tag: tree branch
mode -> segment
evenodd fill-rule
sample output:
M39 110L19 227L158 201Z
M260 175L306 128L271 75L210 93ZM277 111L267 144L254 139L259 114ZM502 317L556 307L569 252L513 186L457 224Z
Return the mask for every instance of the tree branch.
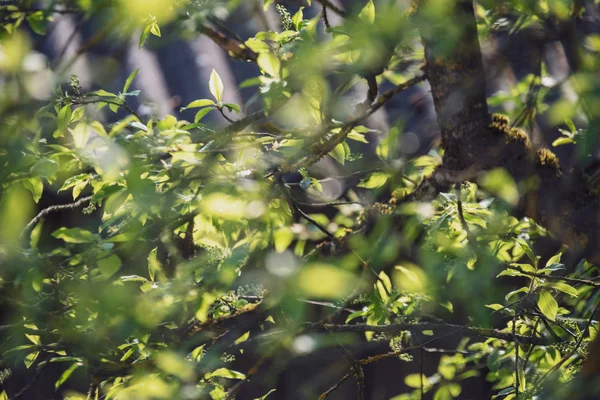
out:
M24 238L35 226L40 220L49 214L54 212L78 208L82 206L91 200L93 196L84 197L73 203L66 204L62 204L50 206L40 211L23 229L20 235L21 238Z
M229 53L234 58L255 62L257 59L257 54L252 50L248 48L242 43L236 39L229 38L214 29L204 25L200 28L200 32L210 38L214 42Z
M396 334L404 331L419 332L425 330L430 330L437 331L446 336L449 334L460 333L467 336L489 338L494 338L512 342L517 339L519 343L538 345L548 345L554 343L554 341L546 338L534 338L529 336L519 335L513 336L512 332L506 332L491 328L461 326L447 323L423 322L415 323L398 323L378 326L363 324L330 324L306 323L304 326L307 331L315 331L324 330L332 332L368 332Z

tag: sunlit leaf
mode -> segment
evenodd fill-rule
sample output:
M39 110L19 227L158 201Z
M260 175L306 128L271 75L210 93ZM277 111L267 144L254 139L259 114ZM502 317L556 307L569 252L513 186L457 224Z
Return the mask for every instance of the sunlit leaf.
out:
M122 264L121 259L116 255L114 254L104 258L97 260L97 266L101 273L105 278L109 278L115 274L120 268Z
M213 69L210 75L209 82L209 88L211 93L214 97L219 104L222 100L222 96L224 88L223 82L222 82L221 78L217 72Z
M278 57L274 54L270 52L261 52L258 56L257 62L260 68L269 75L274 78L280 78L281 63Z
M502 199L511 205L514 206L519 202L519 192L516 184L513 178L503 169L498 168L486 173L479 181L480 185L486 190Z
M358 15L360 19L364 20L365 22L372 23L375 21L375 6L373 2L373 0L369 0L365 6L363 8Z
M75 362L61 374L61 376L56 380L55 385L55 389L59 389L69 378L76 369L83 365L79 362Z
M52 233L52 237L63 240L68 243L91 243L99 240L99 235L93 233L84 229L80 228L71 228L61 227Z
M356 282L356 276L348 271L332 265L321 263L315 263L302 266L295 280L296 287L302 295L309 297L326 299L337 298L342 298L351 292Z
M552 321L555 321L558 310L558 304L552 295L550 291L546 290L541 290L538 296L537 304L541 311L546 317Z
M130 74L126 80L126 81L122 90L123 93L127 93L133 81L139 72L140 68L137 68Z
M231 379L237 379L242 380L246 378L246 375L240 372L236 371L226 368L218 368L218 369L210 373L205 374L205 379L209 379L215 377L219 377Z

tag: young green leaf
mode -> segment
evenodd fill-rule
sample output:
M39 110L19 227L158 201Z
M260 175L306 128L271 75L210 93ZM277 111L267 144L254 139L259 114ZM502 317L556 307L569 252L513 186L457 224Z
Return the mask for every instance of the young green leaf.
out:
M358 16L358 17L364 21L369 23L373 23L375 19L375 8L374 4L372 0L369 0L369 1L360 12Z
M337 161L344 166L345 162L346 152L344 147L342 143L340 143L328 154L330 155Z
M123 93L127 93L133 81L139 72L140 68L138 68L132 72L126 80L125 84L122 91Z
M537 304L541 311L546 317L552 321L555 321L558 310L558 304L550 292L550 291L544 289L540 291L538 298Z
M207 99L200 99L191 102L185 107L181 107L181 111L192 108L198 108L210 106L216 106L215 102L213 100Z
M260 68L269 75L274 78L280 78L280 73L281 63L278 57L274 54L270 52L263 52L258 55L257 62Z
M551 288L565 293L571 296L576 298L580 296L579 295L578 290L573 287L565 283L559 282L549 282L544 284L541 286Z
M218 74L214 68L210 74L209 83L209 88L211 93L219 104L222 100L222 96L224 88L223 82Z
M57 390L66 382L75 370L79 367L83 365L83 364L79 362L75 362L67 369L63 372L59 378L55 383L55 389Z
M154 21L150 26L150 32L154 35L158 37L161 37L161 33L160 28L157 22Z
M201 109L196 113L195 117L194 122L197 123L206 115L210 112L214 110L216 108L211 107L207 107L202 109Z
M300 30L301 24L303 20L303 11L304 7L300 7L300 8L295 14L292 18L292 21L296 30Z
M285 251L293 241L294 235L292 231L289 227L283 227L276 230L273 234L273 240L275 248L278 253L281 253Z
M152 28L152 24L149 24L145 26L141 34L138 46L140 48L142 48L149 35Z

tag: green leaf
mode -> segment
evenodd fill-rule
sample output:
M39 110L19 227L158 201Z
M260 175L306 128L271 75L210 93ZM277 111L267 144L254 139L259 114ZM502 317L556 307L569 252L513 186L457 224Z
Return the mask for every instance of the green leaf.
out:
M150 33L152 27L151 24L149 24L145 26L141 34L138 47L141 48L142 48Z
M196 113L195 117L194 122L197 123L205 116L210 112L214 110L216 108L211 107L207 107L202 109L201 109Z
M62 362L83 362L83 359L79 357L69 356L62 356L58 357L54 357L49 360L49 362L53 363Z
M41 178L37 177L32 177L23 181L23 186L32 193L33 199L37 204L42 195L44 186Z
M45 36L48 24L48 20L45 17L44 12L38 11L29 14L26 18L31 28L36 34Z
M260 77L252 77L254 78L250 78L246 79L239 84L239 88L241 89L250 87L254 86L258 86L261 84Z
M36 224L34 228L34 229L31 230L30 237L30 247L33 249L37 249L39 241L41 237L43 224L43 220L42 220Z
M312 263L304 266L299 272L294 282L298 290L301 295L324 299L342 298L348 295L356 285L357 279L355 275L347 270L340 268L336 266L323 263Z
M504 270L497 275L497 277L504 276L523 276L532 279L532 277L531 276L524 273L522 272L534 273L537 271L536 270L532 265L528 264L523 264L511 263L510 266L518 268L522 271L518 271L513 269L508 269L508 268Z
M157 247L153 248L148 256L148 269L150 280L154 282L155 280L155 274L162 271L162 265L158 259L157 256Z
M496 168L485 174L479 181L480 185L486 190L505 201L512 206L516 206L520 198L516 183L512 177L504 169Z
M499 304L487 304L486 307L490 308L495 311L501 310L505 308L503 305Z
M417 388L421 388L421 386L428 387L429 385L428 378L424 375L418 374L414 373L416 374L410 374L405 377L404 382L409 387L417 389Z
M357 130L352 130L347 136L347 138L353 140L364 143L369 143L368 141L363 134L356 131Z
M60 239L68 243L90 243L98 241L100 239L99 235L93 233L87 230L80 228L70 228L62 227L52 233L52 236L58 239Z
M88 142L92 130L88 124L84 123L78 123L74 128L70 130L71 135L73 139L73 143L76 149L80 149L84 148Z
M57 390L67 381L72 374L78 367L82 366L82 363L78 362L76 362L71 365L68 369L63 372L59 378L55 383L55 389Z
M365 6L360 12L358 16L358 17L364 21L369 23L373 23L375 20L375 8L374 4L372 0L369 0L369 1Z
M84 110L85 110L83 106L76 108L72 113L70 122L72 123L75 122L79 121L83 116L84 114Z
M118 256L114 254L102 259L97 260L97 266L101 273L105 278L109 278L115 274L120 268L122 264L121 260Z
M559 282L547 282L549 283L545 283L541 286L551 288L565 293L571 296L576 298L580 296L579 295L578 290L573 287L565 283Z
M114 99L119 97L115 94L102 89L89 93L92 95L100 97L104 97Z
M564 137L559 137L552 142L552 146L555 147L562 145L569 144L574 144L575 142L572 138Z
M256 400L265 400L268 396L276 391L276 389L272 389L264 395L259 398L253 399Z
M285 226L276 230L273 234L273 240L275 248L278 253L281 253L285 251L293 241L294 235L291 228Z
M356 186L368 189L374 189L382 186L386 184L389 178L389 174L381 172L374 172L366 179L365 179Z
M302 21L303 21L303 11L304 7L300 7L298 11L296 12L292 18L292 21L296 30L300 30L300 26Z
M216 107L216 103L212 100L208 99L201 99L190 102L186 107L181 108L181 111L192 108L197 108L209 106L213 106Z
M155 22L153 22L150 27L150 32L154 35L158 37L161 37L161 33L159 25Z
M558 310L558 304L549 291L542 289L539 294L537 304L541 311L546 317L552 321L555 321Z
M525 253L534 265L535 266L537 266L538 260L533 251L527 242L521 239L517 238L516 240L515 238L515 243L521 248L522 248Z
M528 287L522 287L518 289L510 292L505 296L505 300L507 301L513 296L516 294L523 292L527 292L529 290Z
M35 361L39 355L39 352L32 352L34 353L30 353L25 357L24 362L27 369L29 369L31 366Z
M345 163L346 152L344 147L342 143L337 144L334 149L330 152L329 153L333 158L341 164L344 165Z
M346 324L356 318L365 316L368 313L362 310L360 310L352 313L348 316L345 322Z
M74 175L67 179L65 181L61 187L58 191L59 192L73 187L77 185L85 182L86 183L90 181L91 177L91 175L87 173L83 173L83 174Z
M548 267L556 263L560 263L562 254L562 252L560 252L550 258L546 263L545 267Z
M129 78L127 78L122 91L123 93L127 93L133 81L139 72L140 68L136 68L128 77Z
M241 112L240 108L237 104L231 103L225 103L224 102L223 107L225 107L231 112L236 111L234 112L239 113Z
M223 83L218 73L213 69L210 75L209 82L209 88L211 93L219 104L222 100L222 96L224 88Z
M240 372L228 369L229 368L218 368L218 369L210 373L205 374L205 379L211 379L209 378L219 377L231 379L235 379L244 380L246 377L246 375Z
M538 271L540 273L545 273L549 274L552 272L566 269L565 265L561 263L554 263Z
M32 176L44 178L53 178L58 170L59 169L59 165L56 161L48 159L42 159L31 167L30 172Z
M258 55L257 62L261 69L272 77L275 78L280 78L281 63L279 59L276 55L271 52L262 52Z
M62 107L57 116L56 122L57 124L57 130L61 132L61 135L67 127L71 121L71 117L72 113L70 105L65 105L67 106Z

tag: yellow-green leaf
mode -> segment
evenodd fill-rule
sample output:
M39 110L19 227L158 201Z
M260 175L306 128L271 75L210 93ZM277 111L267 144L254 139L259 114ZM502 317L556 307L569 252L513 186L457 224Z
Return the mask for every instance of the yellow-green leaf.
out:
M292 231L289 227L283 227L276 230L273 235L273 240L275 248L278 253L281 253L285 251L293 241L294 235Z
M224 87L223 83L218 73L213 69L210 75L209 82L209 88L212 95L213 95L217 102L221 102L223 93Z
M539 294L537 304L543 314L550 320L555 321L558 309L558 304L551 294L548 290L541 290Z
M274 54L270 52L263 52L258 55L257 62L260 68L269 75L274 78L280 78L280 73L281 63L278 57Z
M97 261L97 265L102 275L106 278L108 278L115 274L120 268L122 263L119 257L114 254L110 256Z
M373 23L375 19L375 8L374 4L372 0L369 0L369 1L361 11L358 16L364 21L369 23Z

